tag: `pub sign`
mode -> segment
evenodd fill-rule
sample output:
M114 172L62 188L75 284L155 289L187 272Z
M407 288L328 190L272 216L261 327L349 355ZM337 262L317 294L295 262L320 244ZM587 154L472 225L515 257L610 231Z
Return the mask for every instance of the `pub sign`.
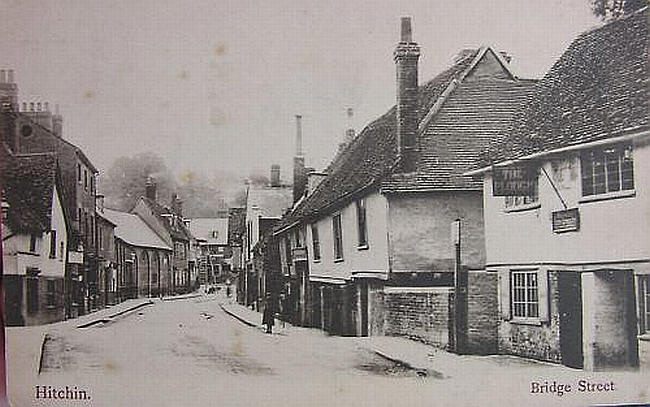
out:
M535 195L536 191L537 175L536 167L521 165L515 166L493 168L493 196L530 196Z

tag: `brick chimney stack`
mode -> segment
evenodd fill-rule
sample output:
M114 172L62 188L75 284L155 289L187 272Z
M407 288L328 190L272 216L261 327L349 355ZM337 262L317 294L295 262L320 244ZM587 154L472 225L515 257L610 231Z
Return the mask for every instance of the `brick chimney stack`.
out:
M156 183L153 177L149 176L146 183L145 188L145 195L146 197L154 202L156 202L157 197L157 193L156 189L157 189Z
M58 104L56 104L55 107L55 112L52 116L52 130L55 135L59 137L62 137L63 118L61 114L60 113Z
M274 165L271 165L270 177L271 187L279 187L281 186L280 177L280 165L276 164L272 164Z
M354 139L355 135L355 130L353 124L353 109L351 108L347 108L347 114L348 128L346 129L345 136L345 143L349 144Z
M304 194L307 182L307 177L305 169L305 162L302 147L302 115L296 115L296 137L295 141L296 145L296 155L294 156L293 177L293 200L295 204Z
M14 71L11 69L8 70L2 69L0 71L0 108L4 110L7 109L15 111L19 111L18 102L18 89L17 85L14 80Z
M394 60L396 64L397 99L397 147L398 155L402 161L402 171L407 172L414 172L417 166L418 150L417 134L418 124L418 61L420 54L420 47L412 40L411 17L401 17L401 35L400 40L394 52Z

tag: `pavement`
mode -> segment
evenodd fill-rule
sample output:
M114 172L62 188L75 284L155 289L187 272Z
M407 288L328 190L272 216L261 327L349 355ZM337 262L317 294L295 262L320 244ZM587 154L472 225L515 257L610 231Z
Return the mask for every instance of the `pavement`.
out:
M419 374L437 378L455 378L463 377L468 372L479 371L497 375L502 372L505 366L516 366L531 375L571 374L582 371L561 365L510 355L458 355L426 344L401 337L387 336L372 336L351 338L363 347L372 351L382 357L419 372ZM232 299L228 302L221 304L222 309L228 314L245 324L263 330L260 313L239 304ZM311 328L294 327L290 324L276 319L274 334L281 335L290 335L301 330L315 330ZM650 370L650 342L640 341L641 371Z

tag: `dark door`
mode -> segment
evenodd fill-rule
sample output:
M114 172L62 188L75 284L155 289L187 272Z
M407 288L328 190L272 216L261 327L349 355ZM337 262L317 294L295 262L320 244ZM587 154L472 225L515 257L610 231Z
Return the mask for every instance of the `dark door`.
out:
M560 326L560 345L563 364L570 367L579 368L583 368L582 329L582 311L581 288L581 277L579 273L573 272L566 272L560 271L558 274L558 283Z
M24 321L22 313L23 293L23 281L21 276L9 275L5 275L3 283L5 287L4 289L5 299L5 318L7 326L20 326L24 325Z
M360 286L360 314L361 330L360 335L364 337L368 335L368 289L369 285L363 281Z

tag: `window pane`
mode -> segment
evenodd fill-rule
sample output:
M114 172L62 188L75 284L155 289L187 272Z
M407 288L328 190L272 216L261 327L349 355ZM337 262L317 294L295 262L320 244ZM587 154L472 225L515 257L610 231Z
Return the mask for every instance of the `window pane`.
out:
M601 155L595 155L593 165L594 177L593 186L595 194L601 194L606 192L606 188L605 181L606 183L605 172L605 168L604 157Z
M620 184L619 173L620 169L619 164L619 152L615 150L607 152L605 156L606 158L607 185L607 192L620 191Z
M625 150L623 155L621 164L621 168L622 190L630 190L634 189L633 163L632 156L631 147Z

